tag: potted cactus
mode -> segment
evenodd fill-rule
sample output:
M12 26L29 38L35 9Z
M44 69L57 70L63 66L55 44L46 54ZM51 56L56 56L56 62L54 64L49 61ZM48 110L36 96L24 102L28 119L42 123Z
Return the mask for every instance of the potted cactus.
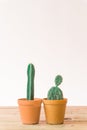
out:
M65 109L66 107L67 99L63 97L63 93L62 91L58 86L62 83L63 79L61 75L57 75L55 78L55 86L50 88L49 92L48 90L47 98L45 98L43 99L44 109L45 113L46 121L48 124L63 124L64 122Z
M40 112L42 100L38 98L34 98L34 84L35 70L34 66L31 62L28 66L27 71L27 79L28 77L27 84L27 94L26 98L22 98L18 99L18 103L20 112L21 119L23 124L35 124L39 123Z

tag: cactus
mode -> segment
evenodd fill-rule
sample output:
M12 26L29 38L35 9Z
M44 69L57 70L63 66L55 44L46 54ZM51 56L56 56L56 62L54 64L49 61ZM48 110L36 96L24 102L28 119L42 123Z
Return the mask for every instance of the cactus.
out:
M35 73L35 69L33 64L29 64L27 70L27 75L28 79L27 84L27 100L33 100L34 98L34 79Z
M63 99L63 95L62 90L58 87L62 82L63 79L61 75L57 75L55 78L55 86L50 88L49 92L48 90L47 99L50 100L58 100Z

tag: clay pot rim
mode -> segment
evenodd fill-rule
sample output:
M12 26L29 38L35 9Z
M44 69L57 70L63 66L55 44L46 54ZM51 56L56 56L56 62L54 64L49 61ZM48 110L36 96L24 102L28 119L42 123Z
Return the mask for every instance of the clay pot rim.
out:
M55 104L53 105L58 104L66 104L67 102L67 98L64 98L60 100L48 100L47 98L43 98L43 104L48 104L46 105Z
M34 98L34 100L28 100L25 98L19 98L18 100L18 104L23 105L37 105L35 104L40 105L42 103L42 99L40 98Z

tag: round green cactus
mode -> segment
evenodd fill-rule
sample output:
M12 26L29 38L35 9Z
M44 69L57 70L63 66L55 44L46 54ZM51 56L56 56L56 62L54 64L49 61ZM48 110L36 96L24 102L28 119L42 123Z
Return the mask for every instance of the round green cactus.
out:
M28 81L27 82L27 100L33 100L34 98L34 79L35 73L35 69L33 64L29 64L27 70Z
M50 100L58 100L63 99L63 95L62 91L58 86L62 83L63 79L61 75L57 75L55 78L55 86L50 88L49 92L48 90L47 99Z

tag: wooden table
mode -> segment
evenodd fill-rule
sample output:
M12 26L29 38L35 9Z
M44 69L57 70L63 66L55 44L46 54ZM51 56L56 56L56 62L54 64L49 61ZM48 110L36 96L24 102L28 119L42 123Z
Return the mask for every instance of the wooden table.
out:
M19 109L16 107L0 107L0 130L87 130L87 106L68 106L66 110L65 118L64 123L65 124L59 125L50 125L46 124L45 119L43 108L41 111L40 123L36 125L23 125L20 120Z

